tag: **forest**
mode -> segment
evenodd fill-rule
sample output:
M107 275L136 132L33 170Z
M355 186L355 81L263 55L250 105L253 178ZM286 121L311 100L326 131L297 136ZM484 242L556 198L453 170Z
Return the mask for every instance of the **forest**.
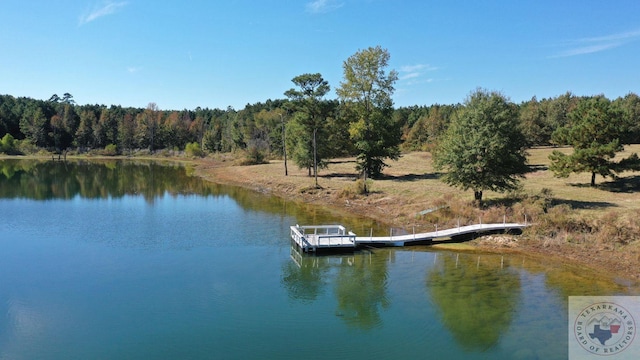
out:
M62 96L53 95L48 101L0 94L0 151L9 154L30 154L44 150L55 153L90 153L104 155L127 155L186 151L191 156L202 156L208 153L242 152L250 161L259 162L272 158L281 158L288 148L291 154L296 151L296 141L305 135L300 132L301 122L300 106L295 106L296 99L287 98L249 104L239 110L229 107L225 109L198 108L191 110L162 110L153 102L145 108L124 107L116 105L77 105L70 94L66 93ZM534 97L519 104L509 103L515 108L518 122L529 147L563 145L553 134L556 130L571 125L572 114L580 103L602 95L584 97L568 92L557 97L540 99ZM464 107L463 102L459 104L400 107L392 109L389 120L398 131L394 133L403 151L431 150L453 119ZM324 159L358 154L349 133L353 120L345 111L343 101L319 99L318 104L322 110L316 122L318 151ZM621 144L640 143L640 97L633 92L613 100L605 99L616 118L614 122L624 128Z

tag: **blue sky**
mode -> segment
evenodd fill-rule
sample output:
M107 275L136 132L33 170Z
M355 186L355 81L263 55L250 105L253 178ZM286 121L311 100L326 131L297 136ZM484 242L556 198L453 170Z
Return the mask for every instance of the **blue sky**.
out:
M291 78L304 73L321 73L333 89L328 97L333 99L343 75L342 63L360 49L380 45L391 53L390 68L400 72L393 100L396 106L460 103L476 87L500 91L516 102L557 96L569 91L577 95L603 94L612 99L630 92L640 93L640 0L611 0L466 1L338 0L229 1L67 0L0 0L0 94L46 99L53 94L71 93L79 104L99 104L144 107L153 101L162 109L243 108L246 104L281 98L286 90L292 87Z

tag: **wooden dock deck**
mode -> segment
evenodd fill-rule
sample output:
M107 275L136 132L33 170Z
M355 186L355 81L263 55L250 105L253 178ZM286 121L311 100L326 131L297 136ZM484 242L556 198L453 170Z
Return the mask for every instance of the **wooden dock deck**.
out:
M296 225L291 227L291 238L304 252L315 252L319 250L353 250L363 246L377 246L381 247L392 246L401 246L431 243L440 239L449 239L468 236L478 237L487 234L521 231L528 224L506 223L482 224L470 225L424 233L419 233L379 237L369 236L362 237L347 231L345 227L341 225L302 226Z

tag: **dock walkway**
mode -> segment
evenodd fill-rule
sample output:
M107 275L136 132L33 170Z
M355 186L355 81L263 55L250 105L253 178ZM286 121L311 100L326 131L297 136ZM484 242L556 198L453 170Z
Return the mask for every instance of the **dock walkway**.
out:
M492 224L477 224L430 232L409 234L404 235L377 237L371 236L363 237L346 230L344 226L338 225L302 226L296 225L291 227L291 239L305 252L315 252L319 250L353 250L365 246L376 246L380 247L391 246L401 246L431 243L440 239L448 239L469 236L479 236L496 233L504 233L514 231L521 231L528 224L512 223L494 223Z

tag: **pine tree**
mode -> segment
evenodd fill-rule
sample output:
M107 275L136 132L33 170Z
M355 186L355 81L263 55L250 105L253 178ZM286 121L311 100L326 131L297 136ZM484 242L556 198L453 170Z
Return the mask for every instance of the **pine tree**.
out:
M614 177L616 172L637 168L637 155L634 154L630 157L619 162L614 161L615 154L624 150L623 144L629 125L624 119L621 112L612 106L611 101L603 96L582 98L575 109L569 115L570 123L557 129L553 134L553 141L557 144L573 146L573 153L568 155L556 150L549 157L552 162L550 168L557 177L567 177L572 173L591 172L591 186L595 186L596 174L605 177Z

